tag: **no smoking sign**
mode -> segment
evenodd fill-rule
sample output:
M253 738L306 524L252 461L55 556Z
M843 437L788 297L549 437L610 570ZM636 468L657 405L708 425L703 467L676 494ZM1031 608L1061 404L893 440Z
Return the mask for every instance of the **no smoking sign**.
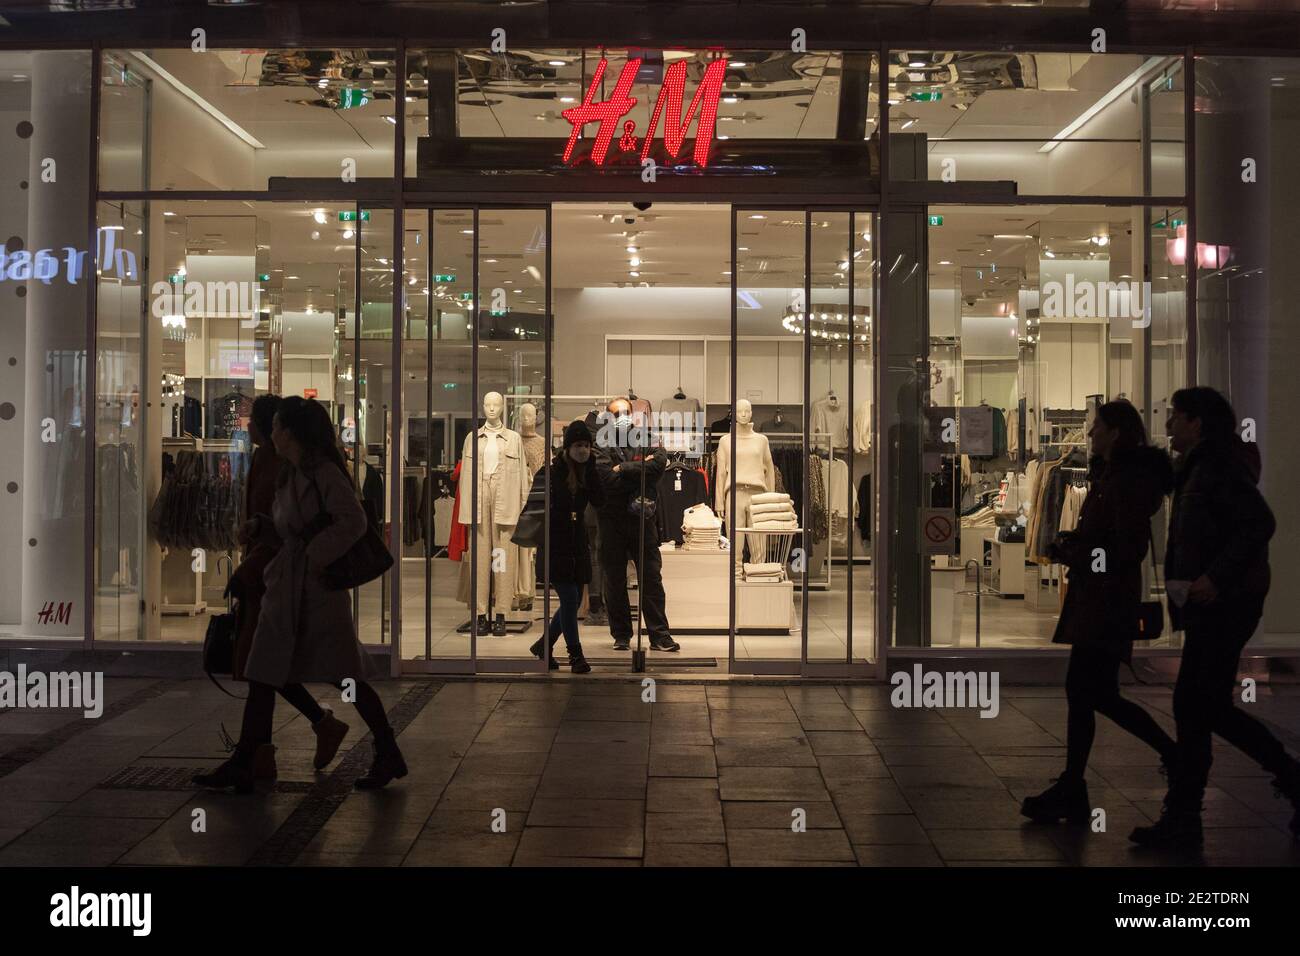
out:
M922 509L922 533L926 555L953 554L956 537L956 521L951 509Z

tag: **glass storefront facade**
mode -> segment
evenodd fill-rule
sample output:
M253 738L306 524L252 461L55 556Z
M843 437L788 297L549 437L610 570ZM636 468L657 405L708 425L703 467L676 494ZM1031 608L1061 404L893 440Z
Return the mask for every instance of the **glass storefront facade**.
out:
M648 660L676 672L873 677L891 653L1047 652L1067 581L1043 550L1086 491L1084 429L1097 402L1129 398L1161 443L1171 392L1193 382L1224 389L1263 452L1263 489L1278 515L1274 579L1285 580L1299 517L1282 496L1294 337L1286 324L1285 151L1300 131L1287 117L1300 85L1293 59L1192 56L1182 50L1111 53L853 48L795 52L737 44L650 51L553 44L506 51L394 41L353 49L107 45L84 51L0 52L12 177L1 301L9 315L0 426L10 432L4 507L13 575L0 595L3 640L145 648L197 646L238 559L251 400L265 393L314 397L330 410L358 492L380 518L396 565L353 596L359 634L399 672L545 671L528 650L557 606L544 553L509 540L530 488L573 419L594 419L621 395L665 461L656 520L617 562L605 523L587 521L600 577L583 598L583 619L624 606L646 646L661 615L683 649ZM1276 587L1253 647L1283 654L1300 644L1300 607ZM582 639L595 666L628 668L604 624L585 623ZM687 513L708 532L682 533ZM1155 653L1180 646L1168 629Z

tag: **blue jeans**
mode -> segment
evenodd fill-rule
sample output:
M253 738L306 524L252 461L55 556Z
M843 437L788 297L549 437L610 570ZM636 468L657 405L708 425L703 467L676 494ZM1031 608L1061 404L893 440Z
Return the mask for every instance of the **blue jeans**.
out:
M553 616L548 629L548 642L553 649L561 633L564 634L568 654L572 657L581 655L582 651L579 639L578 614L582 591L580 584L551 582L559 597L560 606Z

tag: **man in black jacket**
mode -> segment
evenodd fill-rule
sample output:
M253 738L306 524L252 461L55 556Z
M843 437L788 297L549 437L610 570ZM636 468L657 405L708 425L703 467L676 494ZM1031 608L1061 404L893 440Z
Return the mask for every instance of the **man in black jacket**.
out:
M657 482L664 472L668 460L662 449L649 447L648 425L633 425L630 401L621 397L610 401L596 434L595 463L605 493L599 512L600 561L610 630L617 650L628 650L633 632L627 585L627 562L631 558L637 571L639 605L650 633L651 648L662 651L677 651L681 647L671 638L666 614L657 525L652 509L657 499Z
M1185 633L1183 653L1173 698L1178 740L1177 760L1161 818L1154 826L1136 828L1130 838L1144 846L1193 847L1201 845L1201 805L1212 760L1211 735L1217 733L1275 775L1274 786L1298 808L1290 829L1300 835L1300 767L1265 725L1233 704L1240 656L1259 623L1270 582L1267 545L1276 528L1274 516L1256 487L1260 474L1258 452L1235 435L1235 414L1226 399L1212 388L1198 387L1175 391L1168 426L1173 450L1179 455L1165 565L1166 583L1173 627Z

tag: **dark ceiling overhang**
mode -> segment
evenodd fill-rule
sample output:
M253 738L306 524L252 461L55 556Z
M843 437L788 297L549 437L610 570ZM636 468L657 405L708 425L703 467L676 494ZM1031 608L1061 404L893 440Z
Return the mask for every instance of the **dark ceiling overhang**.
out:
M190 45L193 29L205 29L209 48L276 47L385 46L403 37L407 44L447 48L487 46L492 28L505 29L508 44L515 47L675 46L771 49L787 46L794 28L806 30L808 49L870 50L883 42L898 48L964 49L1087 50L1097 27L1106 30L1108 51L1194 49L1236 54L1300 54L1300 4L1279 0L1290 8L1225 11L1156 9L1152 4L1097 0L1088 8L884 5L866 0L834 0L830 2L774 2L770 0L655 2L640 0L542 0L507 3L403 0L271 0L242 4L214 4L201 0L74 0L55 12L52 4L10 0L0 3L0 47L56 47L99 42L107 46Z

